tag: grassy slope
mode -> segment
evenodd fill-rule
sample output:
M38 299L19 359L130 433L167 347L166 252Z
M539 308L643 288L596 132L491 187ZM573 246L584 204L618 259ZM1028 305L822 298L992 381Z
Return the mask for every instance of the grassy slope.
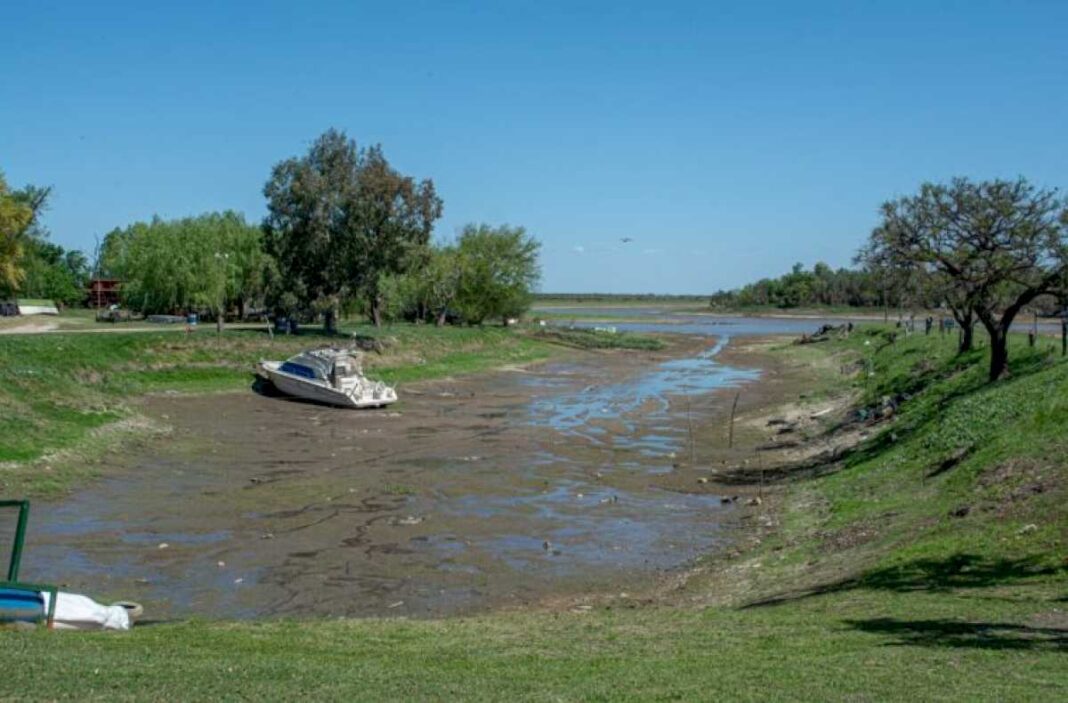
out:
M0 337L0 460L0 490L5 494L41 494L63 489L82 472L77 466L123 436L122 430L138 420L129 400L150 392L207 392L248 388L252 382L254 365L260 358L284 358L303 349L332 341L316 334L268 337L263 331L228 331L220 338L205 328L189 336L177 331L83 334L13 335ZM395 384L476 371L502 365L527 362L548 356L554 348L541 341L500 328L470 329L399 326L376 332L369 328L353 328L363 334L377 334L389 343L384 355L366 355L369 374Z
M955 359L949 343L917 337L881 349L880 337L860 334L819 347L844 367L866 358L874 373L851 377L873 405L884 396L908 392L895 421L829 475L787 485L780 530L752 551L689 583L682 599L703 600L744 580L750 607L600 608L586 613L508 613L431 622L384 621L167 624L142 628L126 635L31 633L0 637L0 695L154 698L257 697L489 699L988 700L1059 700L1068 696L1068 654L1065 439L1068 422L1068 362L1016 347L1013 378L991 387L982 383L982 353ZM812 355L816 349L788 347L777 353Z
M903 401L893 422L827 477L792 487L783 532L764 549L769 589L798 596L865 589L880 591L961 591L973 598L1002 598L1005 591L1040 604L1064 593L1068 568L1068 365L1045 342L1034 351L1015 338L1012 378L991 386L985 382L985 349L958 358L950 341L914 336L887 347L883 334L876 331L833 343L843 365L859 359L871 371L853 380L872 408L895 396Z

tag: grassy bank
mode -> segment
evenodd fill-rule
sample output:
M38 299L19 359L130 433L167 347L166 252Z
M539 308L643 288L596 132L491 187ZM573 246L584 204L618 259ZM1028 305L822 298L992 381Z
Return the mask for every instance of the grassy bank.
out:
M665 345L661 339L652 336L621 332L602 331L594 329L585 329L545 328L534 331L532 334L535 339L584 350L609 349L624 349L653 351L663 349Z
M709 560L681 587L647 605L625 596L597 602L593 609L504 613L428 622L397 620L162 624L119 635L32 632L0 635L0 697L186 699L235 696L258 698L605 700L649 699L814 700L1061 700L1068 696L1068 468L1068 365L1043 341L1036 350L1014 339L1012 378L986 385L984 349L958 357L949 338L915 336L891 341L884 330L863 328L849 337L807 346L782 345L769 352L785 363L812 364L817 358L824 368L801 404L841 394L861 398L856 409L821 421L808 442L863 426L869 435L861 445L834 460L782 468L751 521L752 547Z
M826 430L829 435L874 422L869 439L839 460L784 472L783 519L780 528L751 559L762 566L743 591L746 599L778 603L852 591L893 592L955 592L972 599L1028 601L1052 614L1068 583L1068 378L1068 364L1046 339L1031 350L1021 335L1013 340L1012 377L993 385L986 383L986 348L957 356L952 339L917 335L890 343L889 331L875 329L824 344L847 379L842 384L861 396L860 408Z
M0 462L0 491L6 495L27 494L40 495L61 490L87 471L85 463L120 442L135 439L153 430L138 421L134 400L141 394L164 392L212 392L250 388L255 363L262 358L284 358L306 348L338 341L314 333L270 338L263 330L228 331L219 337L204 328L190 335L176 331L82 334L9 335L0 337ZM399 326L378 331L366 327L349 330L378 336L385 346L382 354L366 354L367 373L391 383L406 383L435 377L476 372L503 365L529 362L548 356L555 348L544 342L500 328L473 329Z

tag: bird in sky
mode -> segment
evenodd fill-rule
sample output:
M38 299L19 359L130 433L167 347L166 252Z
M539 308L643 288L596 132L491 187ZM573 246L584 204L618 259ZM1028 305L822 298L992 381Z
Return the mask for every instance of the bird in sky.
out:
M622 239L621 237L621 242L625 243L629 243L633 241L633 239L629 237L623 237Z

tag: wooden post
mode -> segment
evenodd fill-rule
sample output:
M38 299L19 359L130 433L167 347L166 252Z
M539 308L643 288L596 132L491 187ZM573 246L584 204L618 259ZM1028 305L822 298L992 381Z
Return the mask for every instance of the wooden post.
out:
M690 467L696 466L695 453L695 439L694 435L692 417L690 395L689 397L688 391L685 395L687 403L687 413L688 429L690 449Z
M729 440L728 444L729 448L733 448L734 436L734 424L737 406L740 394L739 390L735 395L732 405L730 417L729 432Z
M1062 352L1062 356L1068 355L1068 316L1062 317L1061 330Z

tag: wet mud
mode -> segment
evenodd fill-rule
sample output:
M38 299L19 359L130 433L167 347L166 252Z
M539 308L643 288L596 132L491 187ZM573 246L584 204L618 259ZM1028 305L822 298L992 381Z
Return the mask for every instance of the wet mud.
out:
M62 501L35 504L23 575L89 594L142 601L149 617L434 616L537 602L544 598L593 591L638 589L727 542L734 507L709 490L681 489L676 474L697 414L704 419L730 405L732 394L715 392L757 379L759 372L718 363L724 338L690 336L663 353L580 353L529 368L401 387L399 404L382 411L341 410L253 392L195 397L159 396L144 400L143 413L174 428L169 437L133 456L112 458L104 479Z

